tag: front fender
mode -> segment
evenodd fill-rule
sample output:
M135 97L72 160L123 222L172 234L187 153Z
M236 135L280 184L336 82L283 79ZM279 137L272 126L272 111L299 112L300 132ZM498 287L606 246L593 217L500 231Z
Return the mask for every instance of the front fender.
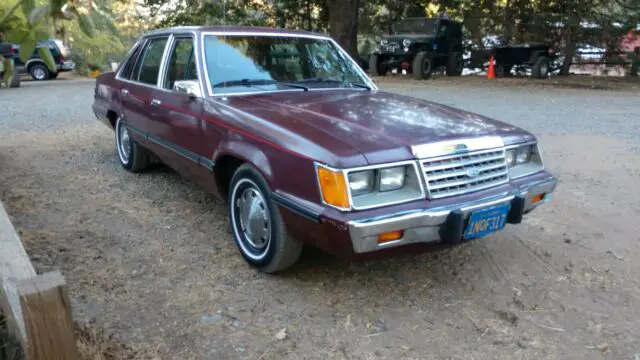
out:
M247 142L229 139L222 142L213 155L213 161L215 165L222 156L232 156L255 166L263 175L270 184L273 184L274 180L274 176L272 167L268 158L262 149L255 145Z

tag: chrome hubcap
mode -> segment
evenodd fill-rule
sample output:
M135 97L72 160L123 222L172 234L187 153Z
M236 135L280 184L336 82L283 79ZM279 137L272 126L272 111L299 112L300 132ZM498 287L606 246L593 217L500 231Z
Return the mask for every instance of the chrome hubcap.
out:
M42 68L38 67L33 70L33 74L37 79L41 79L40 80L45 78L45 72Z
M241 236L243 236L244 240L259 252L265 249L269 243L271 235L271 223L269 214L266 203L262 195L255 188L246 188L236 200L235 205L239 214Z
M130 157L131 149L131 140L128 131L124 125L120 124L118 128L118 151L120 156L123 163L128 163Z

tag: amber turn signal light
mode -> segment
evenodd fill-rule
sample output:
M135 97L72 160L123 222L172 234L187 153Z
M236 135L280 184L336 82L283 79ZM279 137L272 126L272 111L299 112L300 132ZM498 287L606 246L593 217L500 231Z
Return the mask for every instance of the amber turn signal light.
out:
M383 233L378 236L378 242L379 244L397 240L403 237L403 230L399 230L397 231L392 231Z
M535 196L532 199L532 204L535 204L539 202L543 199L545 194L539 194Z
M346 209L350 208L350 205L348 197L347 186L343 173L339 171L335 171L322 167L318 167L317 169L319 181L323 199L325 203L330 204L337 207Z

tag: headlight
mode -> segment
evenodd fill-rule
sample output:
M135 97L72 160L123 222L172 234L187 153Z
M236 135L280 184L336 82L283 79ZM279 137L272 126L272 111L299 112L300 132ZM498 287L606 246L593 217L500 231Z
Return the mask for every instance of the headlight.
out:
M367 209L406 202L425 198L423 184L419 175L418 164L414 161L403 161L395 163L382 165L368 166L350 169L333 169L317 163L316 168L321 196L324 204L330 205L342 211Z
M526 144L528 145L517 146L506 150L505 155L510 178L512 179L530 175L539 171L543 170L543 164L541 155L537 144Z
M530 162L532 151L532 146L526 146L518 148L516 155L515 161L517 165L518 165Z
M388 44L388 40L387 39L383 39L380 41L380 45L384 46Z
M384 169L380 170L380 174L379 189L381 192L390 191L396 190L403 187L405 181L406 167L402 166L403 167L397 167Z
M515 163L516 150L514 149L509 149L511 150L507 150L505 154L506 159L506 163L508 167L512 167Z
M364 171L360 172L356 172L349 174L349 185L351 192L352 196L358 195L371 192L373 190L374 180L375 175L374 171Z
M405 47L409 47L411 44L411 40L407 39L404 39L403 42L403 46Z

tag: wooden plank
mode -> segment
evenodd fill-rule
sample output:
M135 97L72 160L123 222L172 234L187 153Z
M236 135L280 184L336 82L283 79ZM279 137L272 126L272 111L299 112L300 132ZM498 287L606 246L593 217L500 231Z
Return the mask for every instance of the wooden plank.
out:
M74 360L78 359L71 308L65 281L60 271L55 271L17 282L17 287L28 339L27 343L23 344L28 360Z
M19 297L16 287L16 283L21 280L27 279L36 276L36 272L15 230L1 201L0 202L0 250L0 290L0 307L6 319L9 332L14 335L17 341L22 342L26 339L26 331L22 317Z

